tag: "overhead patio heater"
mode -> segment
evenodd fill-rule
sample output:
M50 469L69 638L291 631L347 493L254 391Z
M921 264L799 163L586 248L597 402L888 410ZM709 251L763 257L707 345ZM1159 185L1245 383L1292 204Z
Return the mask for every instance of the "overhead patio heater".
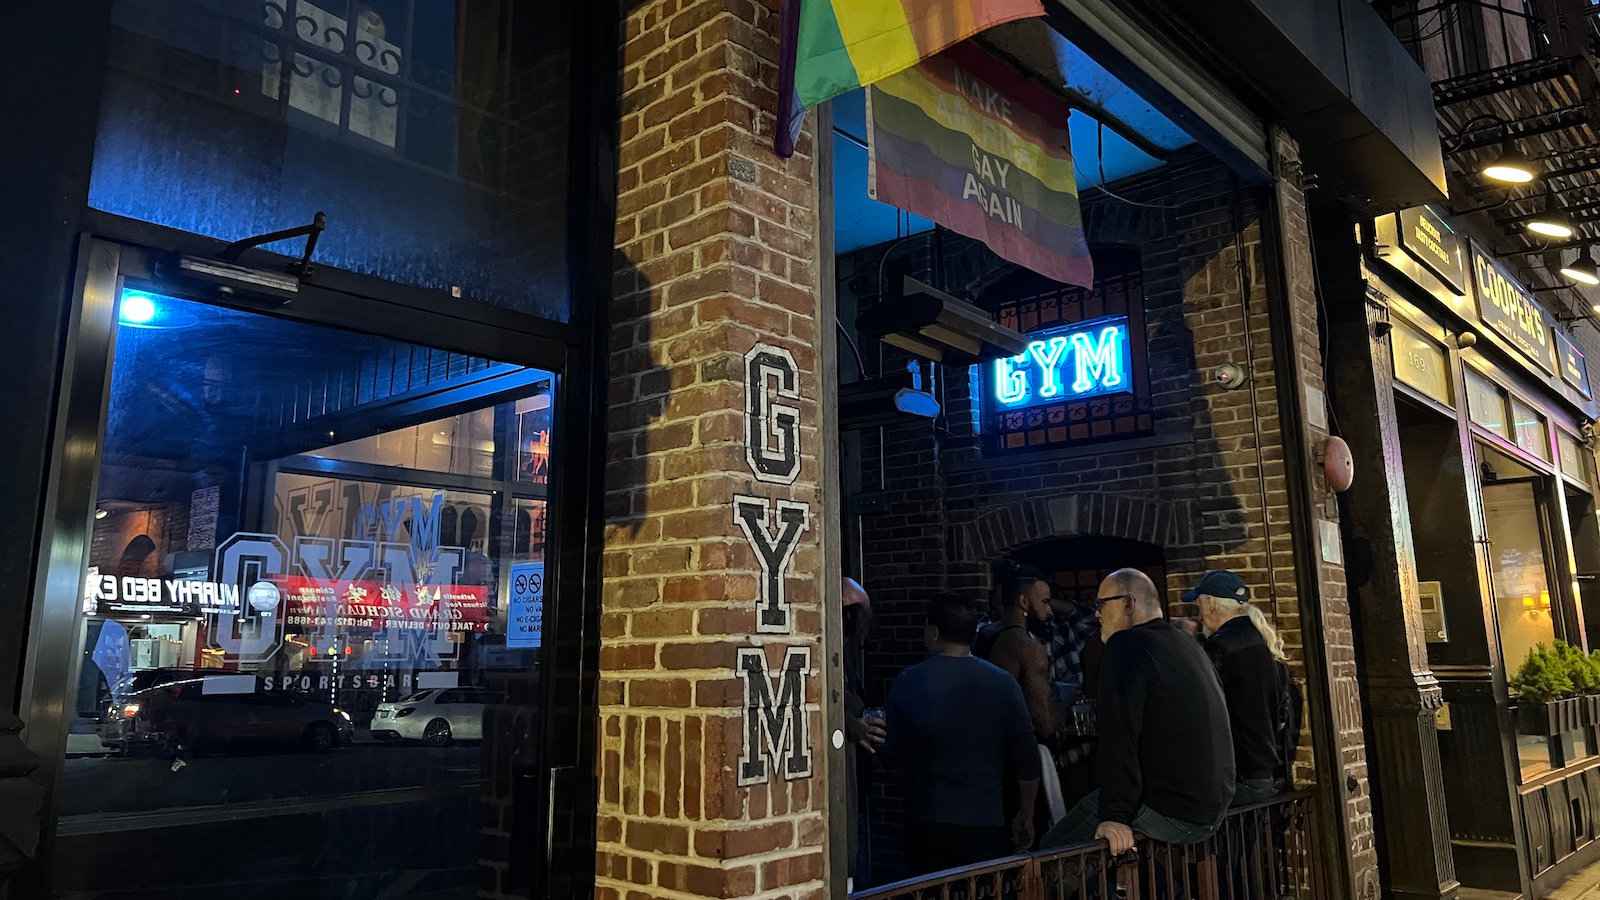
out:
M862 332L923 359L954 365L966 365L1023 353L1027 345L1026 337L1016 330L999 324L983 309L892 268L878 303L857 319L857 327Z

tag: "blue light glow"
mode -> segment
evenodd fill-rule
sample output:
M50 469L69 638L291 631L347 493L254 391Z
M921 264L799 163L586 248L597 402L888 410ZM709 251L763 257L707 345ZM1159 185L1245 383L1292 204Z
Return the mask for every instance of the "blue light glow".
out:
M1117 317L1055 328L1036 333L1022 354L993 361L993 398L1001 409L1020 409L1048 403L1130 391L1128 331L1127 317ZM1068 370L1072 376L1069 385L1064 376Z
M158 313L157 306L151 298L143 294L127 294L122 299L119 312L119 319L123 324L136 325L147 325L155 319Z

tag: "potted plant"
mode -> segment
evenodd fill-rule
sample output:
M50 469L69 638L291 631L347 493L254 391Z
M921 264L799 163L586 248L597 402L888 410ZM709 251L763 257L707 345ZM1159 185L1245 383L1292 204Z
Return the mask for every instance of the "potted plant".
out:
M1600 668L1594 657L1585 654L1579 647L1558 640L1552 648L1559 661L1564 667L1573 685L1574 693L1578 698L1582 725L1594 725L1600 712Z
M1596 649L1586 659L1589 671L1593 674L1594 684L1585 691L1584 704L1587 717L1586 723L1591 726L1600 726L1600 649Z
M1577 688L1573 681L1569 655L1558 649L1539 644L1531 650L1509 685L1518 699L1519 732L1530 735L1554 735L1580 727L1582 719L1582 703L1576 700Z

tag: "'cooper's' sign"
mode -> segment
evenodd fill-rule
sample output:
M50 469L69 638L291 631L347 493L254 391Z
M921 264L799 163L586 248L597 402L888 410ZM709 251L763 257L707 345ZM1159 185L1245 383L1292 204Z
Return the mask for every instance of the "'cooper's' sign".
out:
M1473 269L1479 316L1483 322L1529 358L1545 373L1553 373L1550 348L1552 325L1548 315L1499 263L1486 255L1475 243L1472 249Z

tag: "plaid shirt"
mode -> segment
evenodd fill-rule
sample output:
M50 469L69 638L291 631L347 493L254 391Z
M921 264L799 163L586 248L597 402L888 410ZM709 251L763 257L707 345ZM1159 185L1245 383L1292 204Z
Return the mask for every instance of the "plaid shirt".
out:
M1069 611L1064 615L1058 611L1052 620L1053 632L1047 645L1052 681L1082 683L1083 675L1082 655L1085 647L1099 633L1100 625L1093 608L1076 602L1070 604Z

